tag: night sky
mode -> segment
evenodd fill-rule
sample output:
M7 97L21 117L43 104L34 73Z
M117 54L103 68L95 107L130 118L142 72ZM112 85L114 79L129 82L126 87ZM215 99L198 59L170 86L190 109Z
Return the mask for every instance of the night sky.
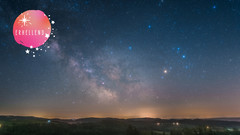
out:
M105 0L68 0L64 1L58 0L31 0L18 0L14 1L6 0L0 0L0 115L15 115L32 116L54 118L109 117L127 118L136 117L184 118L229 117L238 117L240 113L240 1L236 0ZM51 47L45 51L36 51L36 58L31 54L26 54L24 50L29 49L15 42L13 35L13 24L18 15L27 10L41 10L56 22L52 25L56 37L51 37L41 48Z

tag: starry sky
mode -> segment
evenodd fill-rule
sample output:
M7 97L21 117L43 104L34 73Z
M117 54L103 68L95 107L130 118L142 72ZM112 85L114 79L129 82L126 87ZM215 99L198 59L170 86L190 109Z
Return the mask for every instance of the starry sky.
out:
M240 115L240 10L240 0L234 0L102 0L16 0L0 0L0 115L18 115L57 118L106 117L128 118L137 117L182 118L236 117ZM55 22L53 26L56 37L52 37L41 47L50 46L46 51L38 51L35 57L24 52L27 48L15 42L13 35L13 24L18 15L27 10L42 10L46 15L50 15Z

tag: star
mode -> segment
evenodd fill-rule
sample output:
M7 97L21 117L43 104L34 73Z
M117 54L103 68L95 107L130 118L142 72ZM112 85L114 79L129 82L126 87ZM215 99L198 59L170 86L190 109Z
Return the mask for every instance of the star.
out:
M36 50L37 51L40 49L37 47Z
M131 51L132 50L132 46L130 46L127 48Z
M31 50L33 47L34 46L30 46Z
M213 9L216 9L216 5L213 5Z
M32 56L35 57L35 55Z
M167 75L168 71L166 69L163 71L165 75L166 73Z
M51 21L52 24L55 24L55 21Z
M30 50L27 49L25 52L27 53L25 54L29 54Z
M148 27L150 30L152 26L150 25L148 25Z
M186 57L186 55L182 55L182 58L185 59Z
M49 34L45 34L45 37L48 38L49 38Z

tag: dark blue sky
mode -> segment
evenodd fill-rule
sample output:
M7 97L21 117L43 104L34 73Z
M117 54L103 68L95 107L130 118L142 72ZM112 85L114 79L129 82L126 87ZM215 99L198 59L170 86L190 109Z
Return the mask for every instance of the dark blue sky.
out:
M100 117L160 117L164 118L187 117L222 117L239 116L240 112L239 104L240 98L240 0L193 0L189 1L171 0L113 0L109 1L93 0L66 1L58 0L29 0L10 1L6 0L0 0L0 104L0 114L29 115L44 117L74 118L91 116ZM26 47L16 43L12 34L13 24L18 15L27 10L41 10L57 23L52 25L56 37L51 37L42 47L43 51L36 51L36 57L25 53ZM46 46L51 46L45 52Z

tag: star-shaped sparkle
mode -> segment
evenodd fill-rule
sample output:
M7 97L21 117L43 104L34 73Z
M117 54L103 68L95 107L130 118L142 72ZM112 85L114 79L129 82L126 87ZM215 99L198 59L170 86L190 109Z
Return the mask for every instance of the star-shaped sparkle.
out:
M25 27L25 24L29 21L31 20L28 20L25 16L24 14L24 17L20 20L18 21L21 21L24 25Z
M31 51L27 49L25 52L27 53L25 54L29 54L30 52Z
M45 34L45 37L48 38L49 38L49 34Z

